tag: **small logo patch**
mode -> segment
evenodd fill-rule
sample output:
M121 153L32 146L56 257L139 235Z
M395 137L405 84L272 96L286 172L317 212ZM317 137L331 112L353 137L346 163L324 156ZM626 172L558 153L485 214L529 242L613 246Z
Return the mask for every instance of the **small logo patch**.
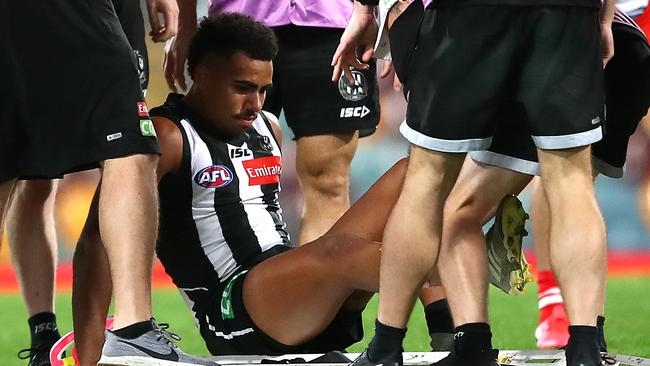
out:
M142 119L144 120L140 120L140 129L143 136L148 136L157 137L156 134L154 126L151 120L149 119Z
M270 156L243 161L242 163L249 179L249 186L259 185L274 184L279 183L282 166L281 158L278 156Z
M149 117L149 114L148 109L146 103L142 102L138 102L137 105L138 115L141 117Z
M340 118L351 118L353 117L362 118L369 114L371 109L367 108L364 104L364 106L354 107L341 108L340 113Z
M231 183L233 179L233 175L230 169L222 165L214 165L203 168L195 174L194 179L195 183L202 187L207 188L221 188Z
M596 117L592 119L591 118L591 123L592 125L600 123L601 119L599 116L597 117Z
M106 136L107 141L109 141L109 142L114 140L119 139L122 137L122 133L120 132L112 134Z
M338 88L339 92L344 99L350 101L358 101L363 99L367 97L368 93L368 83L363 73L359 71L352 70L352 75L356 82L356 85L349 82L345 75L341 75L338 82Z

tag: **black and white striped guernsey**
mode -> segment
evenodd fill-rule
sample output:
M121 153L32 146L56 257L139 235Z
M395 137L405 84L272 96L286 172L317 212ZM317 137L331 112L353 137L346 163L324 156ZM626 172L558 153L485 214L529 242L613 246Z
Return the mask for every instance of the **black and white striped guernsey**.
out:
M278 245L290 246L289 240L278 199L280 188L279 180L282 167L280 150L269 121L260 114L251 127L238 137L224 139L207 123L196 117L182 101L182 95L170 94L164 105L151 110L150 115L167 117L179 127L183 138L183 157L180 169L163 177L159 185L160 207L160 231L156 251L167 272L181 291L186 295L193 291L209 290L228 278L241 266L251 265L266 251Z

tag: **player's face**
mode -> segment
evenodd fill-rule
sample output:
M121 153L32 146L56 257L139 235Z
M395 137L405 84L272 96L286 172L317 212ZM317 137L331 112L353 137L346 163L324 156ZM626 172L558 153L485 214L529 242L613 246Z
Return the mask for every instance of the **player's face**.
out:
M261 110L268 90L271 85L273 69L271 61L254 60L241 52L237 52L228 59L214 58L209 61L209 66L203 68L201 77L197 81L201 84L200 88L205 107L205 112L210 120L217 128L230 135L236 135L251 127Z

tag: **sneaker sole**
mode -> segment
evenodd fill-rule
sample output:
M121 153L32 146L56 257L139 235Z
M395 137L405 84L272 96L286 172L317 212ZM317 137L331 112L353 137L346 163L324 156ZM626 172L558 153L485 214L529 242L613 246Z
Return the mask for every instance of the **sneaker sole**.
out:
M98 366L205 366L200 364L162 360L149 357L133 356L120 356L116 357L106 356L103 355L98 363Z

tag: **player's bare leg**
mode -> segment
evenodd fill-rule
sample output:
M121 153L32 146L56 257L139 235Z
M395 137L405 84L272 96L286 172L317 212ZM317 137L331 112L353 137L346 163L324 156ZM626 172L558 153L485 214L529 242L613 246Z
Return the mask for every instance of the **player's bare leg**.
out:
M109 309L112 292L112 285L108 259L99 234L98 211L98 192L96 192L91 205L89 214L77 244L73 259L74 273L72 298L74 333L78 359L80 366L96 365L101 356L102 346L104 342L104 327L106 315Z
M550 212L550 262L560 285L571 327L567 351L568 362L589 362L600 364L600 358L596 359L598 352L597 316L602 312L606 277L606 242L605 225L596 200L592 178L590 146L560 150L538 150L543 182Z
M133 155L125 158L107 160L104 164L99 202L99 227L109 260L115 299L115 312L114 327L118 329L134 323L145 321L151 318L151 271L158 226L158 205L156 171L157 155Z
M356 151L358 140L358 132L344 134L309 136L299 138L296 143L296 170L304 202L299 238L299 244L303 244L316 239L325 233L346 211L350 207L349 192L349 181L350 165Z

